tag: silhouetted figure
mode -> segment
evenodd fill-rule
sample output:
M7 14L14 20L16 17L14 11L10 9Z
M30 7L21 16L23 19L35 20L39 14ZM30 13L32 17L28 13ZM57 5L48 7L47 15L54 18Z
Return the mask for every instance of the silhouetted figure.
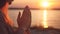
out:
M15 32L13 28L13 23L9 17L9 15L8 15L8 6L11 4L12 0L0 0L0 34L25 34L24 32L26 32L26 31L24 31L24 29L27 30L27 27L22 24L22 26L18 28ZM22 17L26 17L24 15L26 11L24 12L22 16L21 19L20 19L21 21L20 21L22 23L26 24L27 22L30 22L30 20L29 19L26 19ZM27 18L29 18L29 16L27 16ZM20 22L17 20L17 22ZM29 12L27 14L29 14ZM24 20L24 22L22 20ZM28 20L28 21L25 20ZM18 18L19 18L19 17ZM26 21L26 22L25 22Z
M19 16L21 15L19 11L18 19L17 17L18 24L21 30L22 29L23 29L23 33L28 34L30 34L30 30L31 22L31 14L30 10L28 6L27 5L24 9L23 13L21 17Z

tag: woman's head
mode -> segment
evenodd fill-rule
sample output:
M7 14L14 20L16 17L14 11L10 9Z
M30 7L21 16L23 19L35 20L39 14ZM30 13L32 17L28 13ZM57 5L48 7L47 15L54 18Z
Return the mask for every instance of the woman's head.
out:
M5 7L6 1L7 3L8 1L9 5L11 4L13 0L0 0L0 10L4 5Z

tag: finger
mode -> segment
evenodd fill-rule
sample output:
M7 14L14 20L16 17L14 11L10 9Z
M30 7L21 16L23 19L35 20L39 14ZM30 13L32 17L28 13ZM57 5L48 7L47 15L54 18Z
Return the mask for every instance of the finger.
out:
M18 18L20 18L21 14L19 11Z
M17 19L18 21L20 19L21 13L19 12Z
M17 18L17 22L19 26L20 21L19 23L21 14L20 11Z

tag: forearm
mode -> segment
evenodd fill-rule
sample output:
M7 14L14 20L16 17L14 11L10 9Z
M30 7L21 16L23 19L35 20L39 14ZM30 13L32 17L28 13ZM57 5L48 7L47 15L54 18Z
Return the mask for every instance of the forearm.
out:
M24 34L24 29L22 28L18 28L15 32L14 34Z
M15 32L15 34L31 34L30 31L29 27L28 29L24 28L18 28Z

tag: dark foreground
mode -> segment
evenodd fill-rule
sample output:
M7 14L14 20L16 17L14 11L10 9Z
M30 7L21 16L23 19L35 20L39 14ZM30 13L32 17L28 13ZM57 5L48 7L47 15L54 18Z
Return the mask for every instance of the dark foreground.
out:
M60 29L53 28L51 27L44 29L44 28L32 27L31 29L30 27L31 33L32 34L60 34Z
M31 34L60 34L60 29L50 28L45 28L47 29L41 28L31 28Z

